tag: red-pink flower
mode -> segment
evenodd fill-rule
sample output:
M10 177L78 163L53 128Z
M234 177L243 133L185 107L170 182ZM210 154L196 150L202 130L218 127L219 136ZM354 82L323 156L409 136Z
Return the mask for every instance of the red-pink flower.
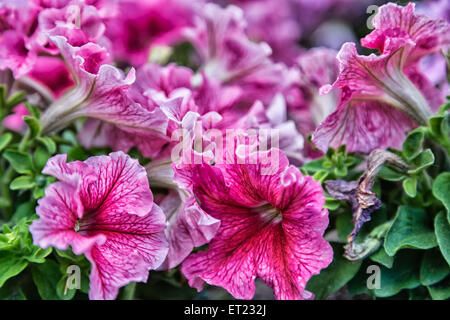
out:
M77 161L66 163L66 155L57 155L48 161L43 173L56 177L59 181L52 184L47 188L45 197L38 201L37 213L40 218L34 221L30 227L35 244L45 248L52 246L64 251L70 245L75 254L85 254L92 264L89 295L91 299L115 299L119 288L131 282L142 282L147 280L149 270L157 268L165 259L167 252L167 242L164 235L165 219L163 212L153 201L153 195L149 188L146 171L138 162L122 152L116 152L109 155L92 157L83 162Z
M357 52L354 43L345 43L338 55L340 66L340 73L334 85L322 87L322 92L327 93L333 88L341 88L341 99L339 107L317 128L313 136L313 142L324 152L329 148L345 144L349 151L369 152L377 148L400 147L407 131L419 124L426 124L428 118L439 106L443 101L442 93L422 74L419 68L420 59L426 55L448 49L450 45L450 26L445 20L434 20L414 13L414 3L403 7L390 4L381 7L373 22L375 29L360 42L365 46L379 50L380 55L360 56Z
M204 283L220 286L228 290L235 298L251 299L255 291L254 281L257 277L273 288L276 299L310 299L313 295L304 288L311 275L317 274L332 261L332 249L322 236L328 224L328 211L324 207L325 198L319 183L311 178L303 176L297 168L289 165L286 157L277 148L266 152L251 153L244 156L239 152L234 152L231 163L211 165L206 163L195 165L176 164L176 178L187 188L191 188L196 200L204 211L220 221L219 230L205 251L192 254L182 263L182 271L189 281L190 285L201 291Z

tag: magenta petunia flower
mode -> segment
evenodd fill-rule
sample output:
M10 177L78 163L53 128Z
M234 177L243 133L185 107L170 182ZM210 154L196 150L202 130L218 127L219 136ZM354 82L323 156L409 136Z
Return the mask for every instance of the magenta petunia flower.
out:
M231 159L224 164L211 165L206 163L195 165L176 164L177 177L186 187L191 189L200 207L209 214L220 221L219 230L205 251L192 254L182 263L182 271L191 286L201 290L204 283L223 287L237 299L251 299L256 291L254 281L257 277L273 288L276 299L311 299L313 294L305 290L305 285L312 275L317 274L331 262L333 253L331 247L322 236L328 224L328 211L324 207L325 198L319 183L311 178L303 176L297 168L290 166L284 154L275 148L265 152L251 153L244 157L237 147Z
M105 26L99 12L96 7L88 5L83 2L73 1L68 1L66 6L62 8L51 8L43 10L39 15L39 25L41 30L45 35L52 36L64 36L71 45L76 46L81 46L90 42L97 42L103 34L105 30Z
M40 9L38 5L30 1L24 1L9 0L0 2L0 19L2 22L0 29L0 70L10 69L16 78L20 77L30 71L36 60L37 54L37 50L42 43L39 38L38 25L38 16Z
M64 251L70 245L75 254L85 254L92 264L89 297L93 299L113 299L117 296L119 288L131 282L143 282L147 280L149 270L157 268L165 260L168 245L164 235L165 219L163 212L153 201L153 196L150 190L145 169L139 165L138 161L121 152L116 152L106 156L92 157L83 162L77 161L66 163L66 155L57 155L48 161L43 173L56 177L59 181L52 184L47 188L45 197L38 201L37 213L40 219L34 221L30 227L34 243L44 248L52 246Z
M39 56L36 61L36 62L31 71L24 76L21 80L38 91L50 101L51 101L55 98L59 98L63 93L72 88L74 84L69 71L63 61L57 57L43 56ZM27 77L31 78L33 81L27 81Z
M116 12L105 20L106 28L105 34L111 41L113 54L116 60L127 62L136 67L140 66L147 62L151 46L156 44L161 45L169 45L180 39L184 28L191 25L195 11L196 6L201 5L202 1L178 0L157 0L153 1L141 0L118 0L111 5Z
M405 137L405 132L420 124L426 124L428 118L439 106L443 101L442 95L421 72L418 66L421 58L426 55L448 49L450 45L450 26L445 20L434 20L414 13L414 3L403 7L391 4L382 6L372 21L376 29L360 41L364 46L379 50L380 55L360 56L357 52L354 43L345 43L339 53L340 73L335 83L331 86L323 86L322 93L328 93L333 87L342 89L340 105L316 130L313 136L313 141L319 149L325 152L330 147L337 147L343 144L347 145L347 150L367 153L377 148L400 147Z

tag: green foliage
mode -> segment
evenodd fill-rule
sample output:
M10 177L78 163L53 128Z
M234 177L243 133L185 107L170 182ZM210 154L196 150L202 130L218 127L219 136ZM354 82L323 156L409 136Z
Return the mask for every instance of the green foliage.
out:
M422 285L427 286L435 284L442 280L448 275L450 274L450 269L447 263L442 256L437 248L436 249L428 250L425 253L422 262L420 272L420 281Z
M33 245L31 235L28 230L30 222L30 220L23 218L11 229L7 224L3 224L3 233L0 234L0 289L6 281L6 280L19 274L27 267L29 263L37 264L44 263L47 256L51 253L52 248L44 249Z
M361 262L350 262L343 257L343 250L341 245L337 244L332 244L333 246L334 258L332 263L318 275L312 277L308 283L306 289L314 293L315 295L315 299L322 299L337 291L353 278L360 268Z
M428 226L427 215L423 210L405 206L400 206L394 221L385 238L384 247L388 256L394 256L399 249L406 248L429 249L437 246L436 238L432 228Z
M432 188L433 195L443 203L447 210L447 212L450 212L450 172L444 172L437 177L434 182Z
M347 153L344 145L337 150L330 148L325 156L325 157L308 162L300 168L303 172L314 177L315 180L322 182L326 180L342 179L342 178L350 176L350 178L355 175L354 169L362 162L362 158L354 154Z
M450 299L450 192L449 123L448 102L438 113L429 120L429 125L417 128L408 134L401 150L389 150L402 158L407 168L397 167L386 163L379 172L372 190L383 203L383 207L372 215L372 221L363 226L355 242L360 245L369 240L370 230L374 232L385 223L390 223L390 227L383 237L382 246L368 255L361 257L362 266L346 285L351 295L368 294L375 298L391 298L401 294L406 294L412 299ZM337 202L327 199L334 206L329 206L331 222L328 232L336 229L339 240L344 241L353 228L351 207L342 201ZM372 290L368 289L366 281L370 275L367 271L371 265L378 265L380 269L380 288ZM323 165L327 158L326 156L302 167L305 173L312 174L325 170ZM386 220L375 222L381 212L387 213ZM337 179L358 180L349 175L342 177L333 176ZM320 294L321 289L317 289Z
M440 212L435 218L434 225L436 236L437 241L442 254L446 261L450 266L450 226L449 221L444 212Z

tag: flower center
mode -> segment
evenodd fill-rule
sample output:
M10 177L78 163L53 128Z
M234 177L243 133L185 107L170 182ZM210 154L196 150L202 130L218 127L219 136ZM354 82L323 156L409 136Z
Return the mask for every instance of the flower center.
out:
M281 222L282 218L282 216L281 211L269 203L264 203L264 204L254 208L257 214L261 217L263 221L268 222L277 223Z

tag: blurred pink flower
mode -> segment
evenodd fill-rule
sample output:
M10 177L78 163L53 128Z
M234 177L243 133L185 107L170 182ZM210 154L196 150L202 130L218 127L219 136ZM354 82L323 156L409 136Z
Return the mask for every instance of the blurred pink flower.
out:
M76 46L81 46L89 42L97 42L103 34L106 29L99 12L96 7L87 5L83 2L77 1L68 1L66 6L61 8L52 8L44 9L39 15L39 24L41 32L48 36L64 36L71 45Z
M2 23L0 27L0 70L11 69L16 79L30 71L36 60L38 47L41 43L39 38L38 25L38 15L40 11L40 7L31 1L19 0L9 0L0 2L0 19Z
M120 151L109 155L92 157L83 162L77 161L66 163L66 155L57 155L48 161L43 173L56 177L59 181L52 184L47 188L45 197L38 201L37 213L40 219L34 221L30 227L34 243L44 248L52 246L64 251L70 245L75 254L85 254L92 264L89 295L90 299L113 299L117 296L119 288L131 282L143 282L147 280L149 270L157 268L165 259L167 252L167 242L164 235L165 219L163 212L153 201L153 196L150 190L145 169L138 162Z
M75 81L74 88L52 103L43 114L41 119L44 132L56 131L63 128L74 120L81 117L94 118L109 123L129 135L135 135L137 139L151 143L156 143L158 147L142 150L150 156L152 149L159 149L166 141L167 119L159 108L148 108L132 100L128 93L131 85L135 80L135 72L132 68L126 77L121 70L106 63L109 59L108 54L104 48L94 43L89 43L79 47L72 47L63 36L51 37L59 49ZM118 140L118 144L124 141Z
M3 126L8 129L13 131L20 132L24 131L26 127L26 125L23 119L23 115L24 116L30 115L29 114L28 110L24 104L21 104L14 107L13 110L14 113L5 117L3 120Z
M207 3L195 19L195 27L186 29L183 34L195 47L201 59L201 70L208 79L214 79L227 86L238 86L245 94L240 99L251 105L256 100L260 100L264 103L269 103L284 84L283 79L286 68L283 64L276 64L269 58L272 52L268 44L263 42L258 43L251 41L245 31L246 23L244 19L242 10L238 7L231 5L223 8L211 3Z

